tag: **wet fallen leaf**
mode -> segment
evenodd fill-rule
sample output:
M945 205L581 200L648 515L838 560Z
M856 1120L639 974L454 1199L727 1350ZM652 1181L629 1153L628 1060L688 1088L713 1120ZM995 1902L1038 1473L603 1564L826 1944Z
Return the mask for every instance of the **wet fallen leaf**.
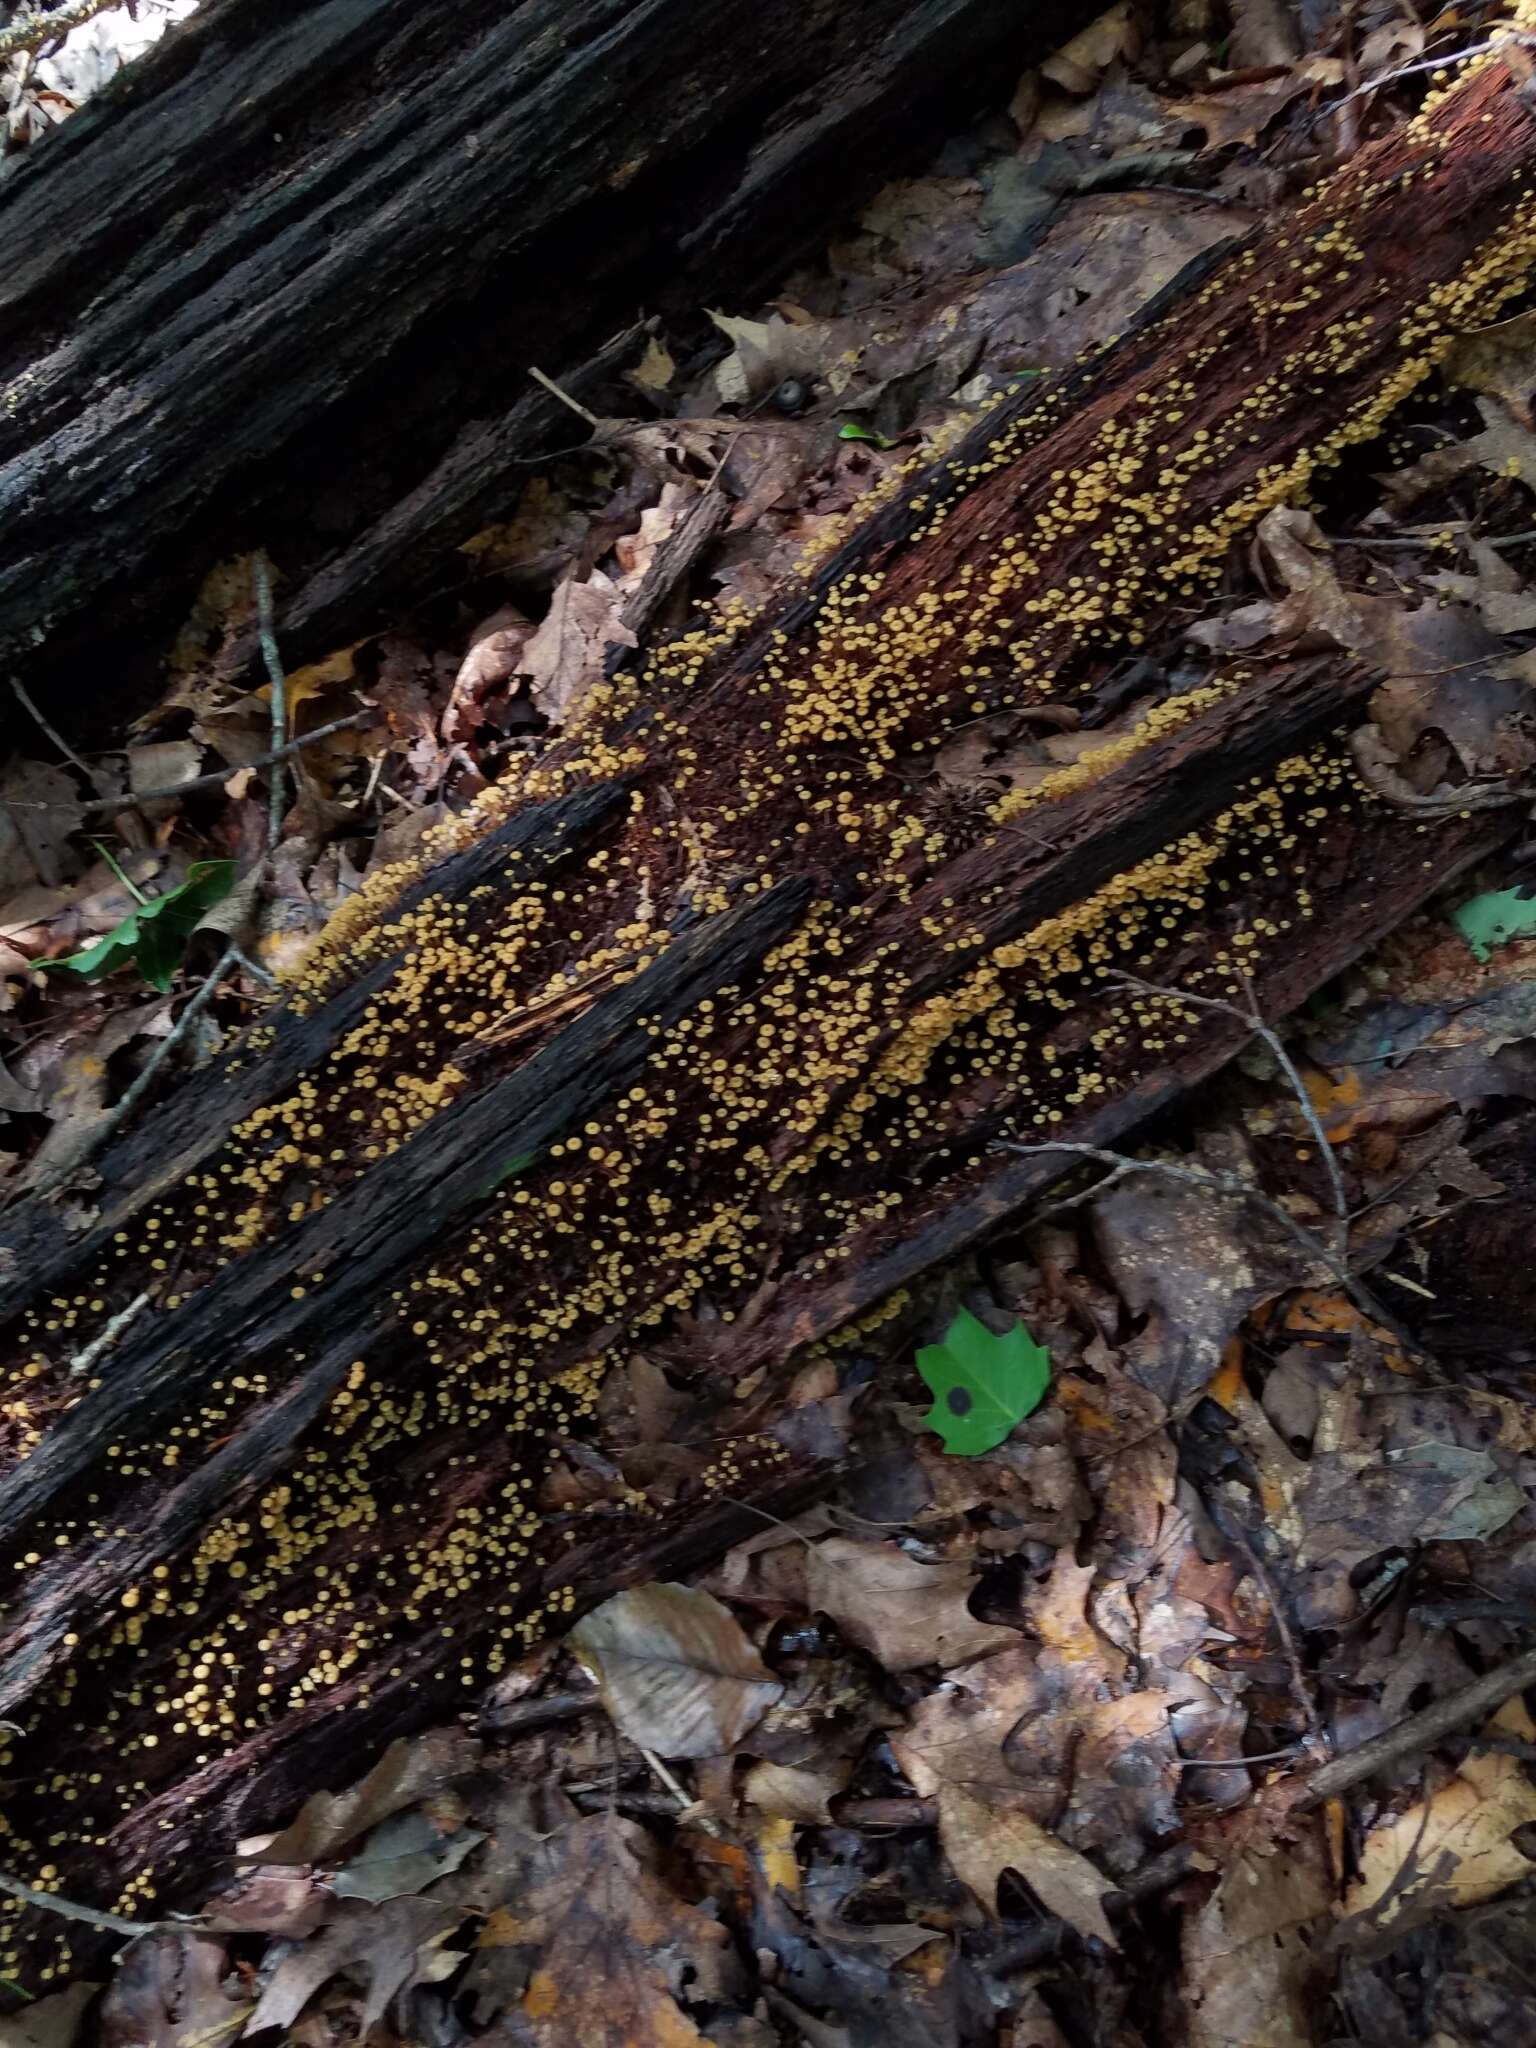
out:
M406 1897L375 1906L356 1900L341 1901L331 1922L280 1960L249 2019L248 2031L254 2035L269 2027L288 2028L297 2019L312 1996L334 1977L343 1974L366 1985L358 2031L361 2039L384 2015L392 1999L416 1982L430 1981L462 1961L456 1953L445 1955L440 1944L461 1916L456 1908L426 1898ZM192 2043L179 2043L176 2048L192 2048Z
M721 1924L662 1884L652 1866L653 1849L642 1829L624 1820L600 1815L569 1822L537 1846L515 1899L487 1920L466 1990L490 1990L502 2002L515 1995L516 2039L536 2048L706 2048L706 2038L681 2001L717 1999L732 1969L729 1939Z
M701 1757L728 1752L784 1692L728 1609L707 1593L683 1585L654 1583L618 1594L594 1610L572 1631L571 1645L598 1682L604 1703L619 1730L640 1746L668 1758Z
M346 1844L401 1809L414 1804L474 1767L481 1754L481 1745L460 1729L435 1729L414 1740L398 1739L364 1778L342 1793L318 1792L306 1801L293 1823L259 1848L262 1864L311 1863L327 1860Z

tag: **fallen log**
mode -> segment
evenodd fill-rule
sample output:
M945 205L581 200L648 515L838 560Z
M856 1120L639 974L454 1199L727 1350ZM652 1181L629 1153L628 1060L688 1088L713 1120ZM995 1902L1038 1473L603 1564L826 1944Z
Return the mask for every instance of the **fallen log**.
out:
M506 509L533 454L572 442L572 415L527 377L538 365L593 402L629 410L617 373L640 358L635 308L695 324L699 303L741 303L824 235L828 188L850 211L1005 75L1043 53L1091 12L1085 0L1058 0L1021 12L974 0L797 0L769 9L705 10L686 0L453 0L215 0L0 184L0 656L68 718L86 694L99 731L142 708L160 657L207 569L279 529L290 587L311 586L290 624L289 656L340 644L399 606L417 571Z
M1014 395L877 508L760 616L712 619L611 679L575 730L342 912L278 1007L228 1059L121 1136L64 1204L29 1203L0 1218L7 1358L0 1689L9 1855L27 1881L139 1915L391 1734L461 1708L525 1646L630 1575L663 1572L819 1483L838 1453L813 1414L780 1416L786 1372L812 1343L853 1340L907 1282L1025 1202L1056 1169L997 1150L999 1137L1109 1142L1232 1054L1242 1025L1123 991L1116 967L1195 995L1245 994L1278 1016L1506 833L1510 810L1407 814L1360 776L1347 741L1378 678L1349 657L1249 659L1140 704L1132 725L1031 791L939 802L927 769L939 743L972 718L1066 696L1088 719L1120 690L1115 656L1155 645L1173 606L1208 592L1233 540L1375 433L1460 327L1488 320L1521 289L1536 243L1536 121L1497 59L1052 389ZM621 1367L637 1346L667 1358L697 1417L698 1455L662 1489L631 1483ZM73 1965L65 1930L17 1903L3 1972L32 1983Z

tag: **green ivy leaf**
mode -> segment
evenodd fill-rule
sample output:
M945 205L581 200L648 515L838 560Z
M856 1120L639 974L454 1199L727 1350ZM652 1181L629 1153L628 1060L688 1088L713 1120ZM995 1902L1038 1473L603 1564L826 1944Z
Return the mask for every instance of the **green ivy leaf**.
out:
M1536 933L1536 893L1528 893L1522 886L1510 889L1483 892L1459 906L1452 914L1452 920L1479 962L1487 961L1493 947Z
M515 1156L496 1172L480 1191L480 1198L485 1199L498 1190L507 1182L527 1169L536 1159L538 1152L531 1150Z
M946 1449L954 1455L975 1456L1001 1444L1017 1423L1040 1405L1050 1381L1050 1355L1017 1320L1003 1336L995 1335L968 1310L959 1310L940 1344L918 1349L916 1367L935 1398L924 1422L941 1436Z
M839 431L839 438L848 441L860 441L870 443L882 450L888 450L897 445L894 441L873 430L868 428L857 422L850 420L844 422Z
M167 993L191 935L207 912L231 894L236 878L236 862L222 859L193 863L184 882L160 896L142 902L112 930L83 951L46 963L49 968L73 972L88 980L97 980L132 961L148 982L162 993Z

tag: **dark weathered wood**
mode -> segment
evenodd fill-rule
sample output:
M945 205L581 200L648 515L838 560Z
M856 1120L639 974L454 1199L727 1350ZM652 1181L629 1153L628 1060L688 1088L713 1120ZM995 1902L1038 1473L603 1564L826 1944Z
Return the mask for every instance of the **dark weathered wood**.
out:
M309 585L288 634L290 654L374 623L387 576L390 603L442 545L467 538L519 486L518 460L572 440L572 415L527 382L530 364L596 387L627 356L606 346L639 307L697 318L698 303L738 299L825 233L828 195L851 210L927 137L1091 10L1080 0L1010 11L985 0L786 0L776 7L700 7L692 0L215 0L0 184L0 657L25 664L37 690L91 675L93 716L111 718L104 694L141 687L205 569L249 543L268 546L293 590Z
M137 1203L132 1180L159 1143L185 1149L170 1101L101 1161L115 1229L92 1228L78 1261L35 1206L0 1219L0 1246L39 1248L38 1276L11 1271L4 1492L7 1716L25 1731L0 1755L19 1870L55 1860L72 1890L138 1910L240 1830L275 1823L300 1781L350 1773L362 1749L428 1715L456 1712L537 1629L719 1532L721 1503L792 1497L837 1456L777 1412L794 1348L858 1317L1043 1187L1051 1168L998 1155L998 1137L1117 1136L1232 1051L1232 1021L1207 1010L1168 1030L1118 1002L1113 968L1218 996L1254 985L1271 1011L1291 1005L1507 828L1518 813L1421 820L1360 782L1348 745L1371 681L1351 659L1253 658L1178 696L1136 702L1106 751L1019 800L971 787L955 824L931 773L935 748L980 716L1065 697L1090 718L1121 690L1114 671L1218 579L1231 540L1372 432L1433 362L1435 297L1467 322L1498 313L1536 249L1536 121L1494 65L1443 102L1427 129L1388 139L1278 229L1186 286L1153 320L1049 391L1012 398L733 638L671 644L478 814L483 843L424 873L359 936L350 910L278 1027L266 1092L233 1066L234 1117L204 1088L209 1127ZM632 1428L602 1375L634 1345L676 1360L699 1416L675 1491L636 1501L619 1468ZM70 1368L115 1314L147 1292L143 1314L81 1374ZM498 837L532 812L524 865L504 877ZM0 1973L30 1968L49 1932L31 1921ZM78 1792L71 1844L55 1844L58 1786ZM334 1010L359 976L376 976L363 1009ZM92 1788L78 1756L111 1758Z

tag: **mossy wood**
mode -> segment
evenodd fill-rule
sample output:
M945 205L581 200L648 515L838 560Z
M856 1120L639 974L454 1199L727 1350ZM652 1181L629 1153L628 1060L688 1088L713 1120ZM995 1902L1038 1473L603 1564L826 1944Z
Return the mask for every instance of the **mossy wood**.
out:
M1028 793L931 800L933 750L975 717L1054 698L1095 721L1120 692L1126 663L1219 582L1227 552L1272 505L1304 492L1426 378L1451 335L1508 305L1536 250L1536 121L1494 60L1284 221L1179 289L1143 326L1046 393L1010 397L927 471L907 476L763 614L711 620L613 679L580 727L440 835L430 863L383 876L339 918L277 1010L226 1059L117 1140L89 1187L0 1217L8 1354L0 1684L8 1857L15 1874L133 1915L160 1909L231 1847L401 1731L469 1707L510 1658L626 1576L662 1574L813 1489L827 1467L816 1411L783 1413L786 1379L814 1343L839 1349L900 1305L902 1287L1024 1204L1062 1164L997 1150L998 1137L1113 1141L1232 1054L1242 1023L1118 990L1114 970L1283 1013L1501 836L1509 813L1409 817L1359 780L1346 741L1377 679L1343 655L1242 662L1140 706L1136 723ZM669 1362L690 1404L697 1458L645 1466L624 1395L634 1350ZM70 1926L29 1911L6 1945L5 1975L71 1968ZM110 1320L149 1295L108 1349L89 1350Z
M9 174L0 193L0 658L104 743L156 685L157 663L209 567L255 546L271 546L287 579L289 658L341 645L453 577L450 550L510 507L531 455L581 439L580 421L527 375L537 365L601 412L634 408L618 373L640 361L637 308L696 336L700 305L747 305L826 232L829 191L848 212L1092 13L1090 0L998 7L993 0L781 0L772 7L700 5L693 0L213 0Z

